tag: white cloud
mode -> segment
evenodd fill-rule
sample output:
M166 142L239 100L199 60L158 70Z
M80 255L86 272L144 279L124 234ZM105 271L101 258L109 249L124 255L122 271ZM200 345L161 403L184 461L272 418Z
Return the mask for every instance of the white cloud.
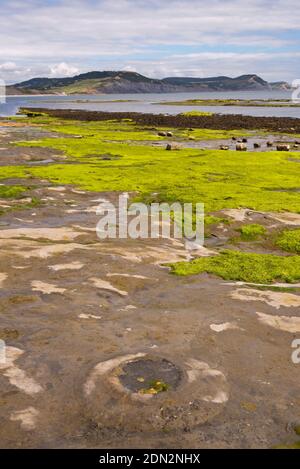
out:
M45 65L47 64L37 65L33 65L32 67L28 67L20 65L18 65L14 62L5 62L0 65L0 79L4 80L7 84L22 81L34 77L66 77L73 76L80 73L82 71L77 67L63 62L55 64Z
M223 75L231 76L231 77L249 73L256 73L266 80L275 81L278 79L285 79L291 82L295 78L300 75L294 72L299 64L300 52L262 53L245 53L223 52L201 52L203 53L181 54L177 54L171 55L163 60L154 60L146 62L140 60L132 61L127 65L126 69L136 71L146 75L159 78L169 76L180 76L203 77Z
M33 70L29 67L18 65L14 62L3 62L5 63L0 64L0 79L6 81L4 82L9 83L22 80L24 76L25 77L30 76L33 72Z
M6 62L2 64L0 64L0 70L7 72L13 72L17 70L18 70L18 66L13 62Z
M48 67L50 68L50 73L51 77L68 77L73 76L79 73L79 69L64 62Z
M279 63L276 54L282 50L290 52L299 46L300 11L298 1L294 0L212 0L170 0L166 2L154 0L62 0L54 2L31 0L24 2L17 0L2 0L1 5L0 30L1 56L4 63L15 63L17 68L25 68L24 77L49 74L53 76L69 76L83 70L133 67L140 72L159 76L184 73L211 75L217 70L232 76L247 72L257 72L257 63L268 73L277 79L300 75L299 61L285 57L283 64ZM200 54L198 58L179 52L192 49ZM0 69L0 73L13 78L13 70ZM220 53L220 58L201 55L205 49L208 53ZM261 53L266 54L263 59L264 65L259 57ZM221 54L233 53L232 57ZM179 51L175 60L173 53Z

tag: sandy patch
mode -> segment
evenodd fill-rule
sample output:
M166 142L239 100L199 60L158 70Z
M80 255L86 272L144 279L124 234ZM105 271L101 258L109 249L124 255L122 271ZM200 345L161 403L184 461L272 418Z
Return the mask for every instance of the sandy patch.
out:
M289 225L300 226L300 214L290 213L291 212L288 212L284 213L269 213L268 215L272 218L284 224Z
M84 195L88 192L81 190L73 189L70 191L76 194L83 195Z
M281 307L300 307L300 296L291 293L279 292L268 291L252 290L246 288L242 288L237 290L230 293L231 298L238 300L245 301L262 301L271 306L277 309Z
M245 285L263 287L269 287L288 288L300 288L300 283L292 283L294 284L288 283L282 283L264 284L254 283L239 281L235 282L226 282L222 283L223 285L236 286L243 286Z
M256 313L258 317L259 321L267 325L282 331L293 333L297 333L300 332L300 317L295 317L277 316L269 315L264 313L256 312Z
M27 375L27 373L16 365L14 363L24 352L16 347L6 346L5 351L5 363L0 362L0 369L5 377L7 377L11 385L16 386L20 390L29 395L33 395L42 391L42 387L32 378Z
M143 247L139 246L135 246L131 249L114 246L107 246L103 245L101 248L101 254L105 254L111 256L119 256L129 261L136 263L140 263L145 261L157 265L165 263L170 263L184 260L188 260L190 257L190 252L185 249L183 243L173 243L177 246L175 247L169 244L166 244L162 246L149 246Z
M90 278L89 280L93 283L96 288L107 290L118 294L122 296L127 296L128 294L128 292L120 290L115 287L109 282L101 279L95 278Z
M192 254L193 258L194 256L199 257L206 257L211 256L219 254L218 253L194 242L189 240L185 240L185 248L191 255L187 257L190 261Z
M0 230L0 238L3 239L21 238L38 239L45 239L53 241L71 241L82 234L82 233L76 231L71 228L66 227L56 228L28 228L24 227L24 228L9 229L5 230Z
M187 374L189 382L192 383L198 380L210 381L211 394L202 396L202 400L206 402L210 402L220 404L227 402L229 398L229 395L227 391L227 381L225 375L219 370L211 368L207 363L194 359L190 359L186 362L187 368Z
M236 221L240 221L241 222L245 220L247 215L249 211L249 209L226 209L228 210L223 210L223 213Z
M211 324L209 328L215 332L222 332L228 330L242 330L240 327L233 322L224 322L226 323L218 324Z
M69 214L76 213L96 213L99 207L98 204L97 206L93 206L85 208L80 209L68 209L64 211Z
M74 261L74 262L66 264L58 264L50 266L49 265L49 269L56 271L67 270L77 270L81 269L84 265L85 264L78 262L80 261Z
M3 282L7 279L8 275L5 273L0 273L0 288L2 288L2 286Z
M127 311L137 309L137 307L133 305L127 305L123 308L119 309L119 311Z
M106 276L109 277L123 277L130 278L145 279L149 279L151 278L141 275L132 274L122 273L107 273Z
M88 314L82 313L77 316L81 319L102 319L102 316L92 315L94 314Z
M53 187L49 187L46 189L53 191L60 192L64 192L66 189L66 187L62 186L55 186Z
M67 243L61 244L47 245L41 246L28 240L0 240L0 245L1 251L11 254L15 256L17 255L25 259L35 257L44 259L57 254L69 253L76 249L83 249L87 250L92 248L91 247L75 243Z
M29 407L25 409L20 411L15 411L11 413L10 420L13 421L20 421L20 425L24 430L29 431L34 429L36 425L36 421L39 414L39 411L33 407Z
M34 220L27 220L19 218L16 218L16 220L21 222L24 223L34 223Z
M37 291L42 293L45 294L59 293L63 293L67 290L64 288L60 288L55 285L47 283L40 281L32 281L31 283L33 292L34 291Z

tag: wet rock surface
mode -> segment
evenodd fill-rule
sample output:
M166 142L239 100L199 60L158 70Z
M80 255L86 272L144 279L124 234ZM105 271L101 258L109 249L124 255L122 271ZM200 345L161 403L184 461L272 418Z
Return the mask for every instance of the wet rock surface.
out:
M298 369L291 359L291 344L299 330L299 292L274 291L267 286L264 291L204 274L186 278L172 276L164 263L189 259L194 256L216 254L218 249L229 245L236 229L243 221L258 222L268 227L299 226L298 214L264 214L245 209L225 211L219 214L231 221L230 225L219 223L212 231L219 242L208 244L210 252L191 252L182 241L162 240L119 240L99 241L95 229L98 218L96 211L100 199L117 203L118 194L85 192L74 186L55 186L46 181L33 180L25 196L38 198L43 202L39 206L6 213L1 216L0 237L0 309L1 319L0 338L6 342L7 362L0 364L0 414L3 424L0 431L1 447L155 447L159 448L172 447L193 448L270 447L287 438L287 424L296 419L300 411ZM169 384L168 389L154 395L138 392L153 387L153 380ZM45 159L52 157L51 152L43 149ZM252 251L251 243L242 249ZM5 184L15 184L16 180L7 180Z

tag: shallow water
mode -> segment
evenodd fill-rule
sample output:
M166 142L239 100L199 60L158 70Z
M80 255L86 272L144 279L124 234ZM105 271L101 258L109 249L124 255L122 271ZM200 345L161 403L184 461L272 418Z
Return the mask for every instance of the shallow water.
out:
M5 116L16 114L21 106L30 107L42 107L62 109L81 109L93 111L138 112L159 114L160 113L177 114L183 112L194 110L226 114L239 114L259 116L296 117L300 117L300 108L278 107L249 107L227 106L196 106L156 105L152 104L164 101L181 101L189 99L225 99L229 98L242 99L291 99L291 91L274 90L272 91L251 91L229 92L213 92L179 93L143 94L117 94L95 95L83 95L61 96L50 95L46 96L15 96L7 97L6 103L0 103L0 115ZM123 100L123 102L111 102L115 100Z

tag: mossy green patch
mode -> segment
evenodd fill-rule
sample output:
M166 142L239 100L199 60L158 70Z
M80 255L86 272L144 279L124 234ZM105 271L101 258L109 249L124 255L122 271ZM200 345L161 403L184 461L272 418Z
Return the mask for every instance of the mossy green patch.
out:
M205 218L205 225L208 226L214 224L224 223L228 224L229 222L229 220L228 219L215 216L211 215L206 215Z
M30 202L22 203L22 202L15 204L17 203L15 203L9 207L1 208L0 209L0 215L2 215L11 212L33 208L38 206L42 203L41 202L38 198L35 197L34 196Z
M89 122L65 121L45 116L39 116L28 120L55 132L55 138L48 137L37 141L17 143L22 146L43 147L61 151L68 157L63 164L57 163L44 166L2 166L0 178L35 178L46 179L57 184L72 184L83 189L93 191L122 191L135 192L137 200L151 202L205 203L205 225L224 222L222 218L210 214L224 209L241 208L264 211L288 211L300 213L300 197L297 191L286 191L299 186L298 162L291 160L292 153L288 155L281 151L244 153L232 151L202 150L195 148L183 148L175 152L156 146L133 144L136 141L159 139L156 129L139 128L130 120ZM291 283L300 279L300 256L277 256L265 254L254 254L226 250L219 255L171 265L172 272L178 275L189 275L205 272L217 275L225 279L257 283L268 283L279 280ZM290 252L300 253L300 230L286 230L278 238L276 245ZM265 229L262 225L252 224L243 226L240 230L242 240L252 240L265 234ZM198 138L224 138L224 134L233 136L233 131L221 131L197 129L192 133ZM22 186L0 186L0 197L20 198L26 189ZM190 132L178 129L176 136L187 138ZM25 208L24 204L17 204L14 208ZM270 189L278 188L270 196ZM31 205L40 203L34 199Z
M270 198L268 188L276 186L280 189L283 180L285 187L294 187L298 182L297 163L290 161L283 152L258 152L246 154L240 152L215 150L202 150L189 148L168 152L164 148L120 143L111 143L103 141L97 137L82 138L62 137L56 138L46 138L39 141L21 143L22 146L47 147L62 151L69 157L69 164L55 164L42 167L2 167L2 177L22 177L26 174L46 179L61 184L74 184L87 190L98 191L134 191L140 193L142 198L147 196L150 203L149 194L158 193L160 201L201 202L205 204L206 213L223 209L246 207L253 210L274 211L287 211L300 212L300 202L299 193L275 191ZM104 161L101 157L107 154L120 156L123 158L113 161ZM72 165L70 160L75 160Z
M238 229L238 230L241 234L241 239L244 241L252 241L256 240L260 237L266 233L266 229L261 225L257 224L248 224L250 225L245 225Z
M181 113L182 115L187 116L210 116L214 114L211 112L200 111L192 110L194 111L189 111Z
M89 122L64 120L41 116L26 121L42 124L46 130L56 130L55 138L46 138L31 142L17 143L29 147L46 147L63 152L68 157L67 164L54 164L32 167L18 166L1 168L1 177L36 177L45 179L58 184L73 184L89 191L126 191L138 193L139 200L155 201L204 203L206 214L228 208L246 208L265 211L285 211L300 212L300 193L280 191L284 183L285 188L293 188L299 185L298 163L290 160L284 152L256 152L250 153L216 150L202 150L195 148L183 148L177 151L167 151L162 147L134 144L129 135L142 139L149 138L148 133L159 139L156 130L140 129L130 120ZM196 129L194 133L198 139L201 135L209 139L209 132L215 138L226 131ZM275 187L279 189L270 196L269 189ZM107 160L103 155L110 155L111 160ZM127 135L127 143L121 140Z
M142 394L150 394L154 395L158 394L162 392L166 392L170 387L168 384L160 380L152 380L151 382L150 380L148 387L146 388L141 389L139 392Z
M292 252L300 254L300 229L294 229L290 230L284 230L279 236L276 241L276 245L278 246L285 251Z
M158 131L172 131L173 135L187 140L191 135L197 140L226 139L233 136L237 137L248 136L258 133L241 130L229 130L203 129L196 128L192 131L186 130L160 127L154 128L150 126L140 126L130 119L95 121L64 120L42 114L35 117L17 117L16 121L37 125L42 125L48 130L58 132L67 135L90 137L94 137L99 140L116 141L159 141L166 138L158 135ZM212 113L200 113L193 111L200 115L208 115Z
M17 117L17 122L29 123L35 125L41 125L47 130L52 131L71 136L88 138L89 137L93 137L99 141L146 141L163 140L163 138L158 135L158 131L151 127L141 127L136 124L130 119L95 121L89 121L67 120L59 119L45 115L38 115L36 117L32 116L30 118L24 117ZM26 111L30 113L30 110Z
M267 254L255 254L228 250L224 250L219 255L208 257L199 258L189 262L181 262L170 264L172 273L179 275L192 275L199 274L204 272L216 275L226 280L231 280L255 283L270 283L274 281L280 281L290 283L300 280L300 256L278 256Z
M80 135L84 137L93 137L99 141L156 141L163 140L163 138L159 136L156 130L145 128L139 128L133 121L128 120L115 121L111 120L109 121L85 122L63 122L57 121L49 126L49 130L70 135Z
M228 130L206 129L196 128L192 131L188 130L183 130L177 129L176 135L181 138L188 139L191 137L196 140L210 140L219 139L221 140L230 139L233 137L250 137L252 134L253 136L258 132L251 132L244 130L238 130L234 129L232 130Z
M0 198L15 199L19 198L23 196L27 189L28 188L18 185L0 185Z
M298 103L294 103L289 100L285 99L280 100L272 99L259 99L255 100L241 99L188 99L190 100L176 101L169 101L171 102L162 101L153 104L164 105L173 105L196 106L241 106L252 107L250 106L259 107L299 107L300 105Z
M300 449L300 441L298 441L298 442L282 444L279 445L274 447L274 449Z

